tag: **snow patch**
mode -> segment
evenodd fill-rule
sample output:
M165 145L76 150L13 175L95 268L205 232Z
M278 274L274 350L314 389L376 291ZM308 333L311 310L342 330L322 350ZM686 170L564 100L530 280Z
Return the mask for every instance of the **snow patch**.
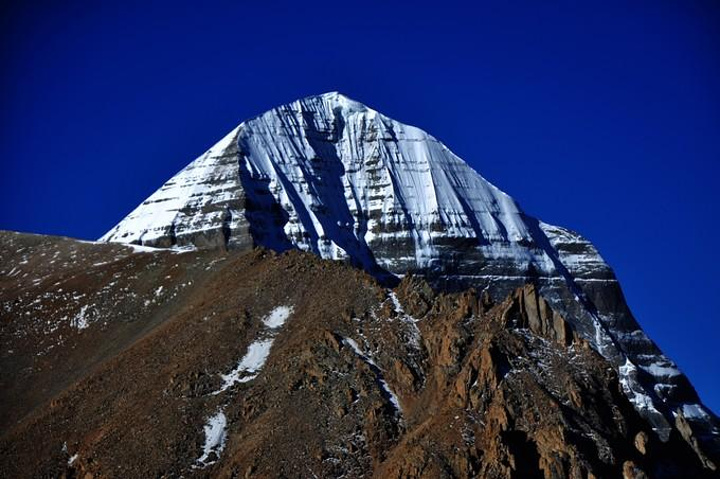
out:
M344 338L342 342L349 346L350 346L353 351L364 360L368 361L368 359L363 353L356 341L351 338ZM375 362L371 362L372 365Z
M165 249L145 246L135 244L131 243L127 243L123 246L126 246L130 248L136 253L152 253L156 252L165 251Z
M83 305L78 313L71 321L71 326L79 330L86 329L89 325L89 319L87 313L88 305Z
M417 324L420 320L411 316L405 312L395 292L391 290L388 290L387 294L393 305L394 310L402 322L408 324L410 328L410 342L414 348L419 349L421 341L421 332Z
M656 414L660 415L659 411L655 407L651 397L645 393L641 386L637 384L637 367L627 357L625 364L619 367L619 377L623 390L630 401L639 410L646 410Z
M248 382L256 378L260 371L264 366L269 356L277 332L285 323L292 313L294 308L291 306L278 306L271 311L262 321L265 328L261 333L262 337L250 344L246 353L235 368L229 374L220 374L223 381L222 387L213 393L215 395L219 394L227 390L236 384Z
M700 404L684 404L682 407L682 412L684 417L690 419L694 419L705 420L709 419L709 415Z
M222 374L223 384L221 388L213 394L218 394L225 391L237 383L244 383L253 380L264 365L269 355L273 340L273 338L253 342L248 348L247 352L236 367L228 374Z
M278 306L263 320L263 324L268 328L275 329L283 326L293 311L293 307L283 306Z
M203 454L197 461L196 467L203 468L216 462L219 458L220 453L224 450L227 434L227 418L223 411L219 411L209 418L204 426L205 440L203 447Z
M666 365L657 363L653 363L649 365L640 365L640 368L649 373L657 378L664 378L668 377L679 376L681 373L678 368L672 365Z

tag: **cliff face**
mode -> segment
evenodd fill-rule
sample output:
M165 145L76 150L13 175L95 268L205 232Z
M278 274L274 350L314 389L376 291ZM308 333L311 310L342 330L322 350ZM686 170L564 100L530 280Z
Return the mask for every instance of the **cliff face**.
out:
M245 252L148 250L110 244L90 244L64 239L1 232L3 274L0 278L1 322L0 477L309 477L615 477L713 477L718 453L707 448L682 414L663 441L624 393L622 375L584 339L567 316L542 297L539 286L529 283L497 301L485 290L437 294L423 278L410 275L391 290L360 270L295 250L279 254L263 249Z
M343 260L360 267L387 284L407 274L420 274L436 289L455 292L469 287L487 291L497 302L531 281L541 296L572 325L574 330L617 369L624 392L640 413L650 421L661 438L667 440L679 415L720 449L720 429L714 416L705 408L684 376L644 333L628 309L614 274L590 242L569 230L546 224L525 214L512 198L489 183L435 138L417 128L404 125L338 93L328 93L281 106L239 125L209 150L166 183L100 240L172 248L228 249L247 250L255 245L282 252L295 247L327 259Z

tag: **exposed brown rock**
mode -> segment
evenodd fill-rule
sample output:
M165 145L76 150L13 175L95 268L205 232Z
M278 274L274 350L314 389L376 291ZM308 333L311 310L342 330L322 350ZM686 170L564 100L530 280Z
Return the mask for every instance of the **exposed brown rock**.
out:
M639 431L635 437L634 443L636 448L641 454L645 455L647 452L647 448L649 439L648 434L643 431Z
M534 284L529 284L517 290L513 296L515 300L503 313L507 321L512 321L513 326L528 329L538 335L556 342L561 345L569 345L575 340L579 340L578 336L574 334L571 327L559 313L553 311L545 299L540 296Z
M623 479L646 479L649 477L632 461L626 461L623 465Z
M74 246L62 240L31 240L24 247L82 253L36 285L34 278L2 283L2 370L6 387L0 393L0 409L8 411L0 430L0 477L343 477L414 478L469 477L511 478L660 477L713 477L709 464L700 460L682 422L666 444L651 438L648 426L621 392L616 371L574 334L569 326L529 284L497 304L473 290L439 295L417 278L406 278L395 291L403 309L398 311L387 290L361 271L295 251L279 255L262 250L245 253L127 253L115 246ZM214 395L254 341L270 336L262 320L279 304L293 307L289 320L275 332L267 361L255 377ZM204 423L220 410L228 420L225 449L210 453L206 464L198 463L205 440ZM71 325L72 318L63 319L66 310L77 314L82 306L97 308L98 316L83 330Z
M682 437L692 448L700 459L704 466L705 467L710 470L715 471L717 468L716 464L709 458L707 456L700 445L698 440L683 414L681 410L676 416L675 423L677 429Z

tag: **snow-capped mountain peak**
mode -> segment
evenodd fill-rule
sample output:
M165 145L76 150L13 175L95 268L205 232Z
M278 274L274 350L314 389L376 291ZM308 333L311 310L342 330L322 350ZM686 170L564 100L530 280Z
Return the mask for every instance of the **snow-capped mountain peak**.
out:
M367 247L391 240L407 244L408 256L403 258L377 255L378 265L393 272L396 262L403 271L429 268L438 261L437 242L430 238L443 234L487 244L529 242L533 238L514 201L481 177L440 142L420 129L395 121L339 93L332 92L289 103L241 124L179 173L101 239L164 246L194 244L201 247L225 241L231 247L248 242L246 227L253 228L253 242L281 250L293 246L335 259L349 257L367 265ZM273 220L263 213L259 217L248 210L264 210L277 204L289 217ZM226 239L216 233L221 229L232 232ZM246 225L242 216L255 218Z
M681 414L717 435L717 429L686 379L639 327L627 307L613 273L592 244L572 231L543 223L525 214L513 199L487 181L440 142L419 128L399 123L336 91L285 104L244 122L172 178L100 239L104 241L141 244L146 246L245 249L258 245L280 251L295 248L313 252L324 258L348 261L381 278L419 273L441 288L477 287L500 299L527 282L536 283L542 296L568 319L574 329L617 367L625 394L652 423L662 438L668 437L675 415Z

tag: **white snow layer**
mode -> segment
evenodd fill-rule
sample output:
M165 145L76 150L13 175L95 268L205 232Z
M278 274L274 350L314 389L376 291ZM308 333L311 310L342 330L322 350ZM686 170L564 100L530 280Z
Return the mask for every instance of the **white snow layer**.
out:
M98 240L103 241L126 243L151 241L167 234L169 230L174 229L176 235L204 229L209 221L217 221L215 217L211 218L197 215L186 216L184 212L188 206L203 206L207 212L209 204L222 203L230 199L238 198L241 192L237 187L236 175L238 167L226 166L222 161L224 152L232 143L238 131L237 127L206 152L178 173L148 198L117 225ZM216 211L210 215L219 216ZM140 252L145 249L137 248ZM210 183L210 179L217 180Z
M652 398L647 394L644 391L637 381L637 367L627 357L625 364L619 367L619 379L624 392L638 410L646 410L656 414L661 415L653 403Z
M89 325L89 318L87 314L88 305L83 305L78 313L71 321L71 326L75 327L76 329L81 330L86 329Z
M263 320L263 324L268 328L275 329L283 326L289 317L293 310L293 307L283 306L278 306Z
M223 374L222 378L224 382L219 392L225 391L230 387L237 383L247 382L255 378L258 372L264 365L269 355L273 339L266 339L253 342L248 348L247 352L235 369L228 374Z
M704 420L709 418L709 415L701 405L697 404L685 404L682 408L683 415L685 418L694 419Z
M248 382L256 378L268 359L274 339L278 329L283 326L291 314L294 308L291 306L277 306L261 321L266 329L260 333L264 336L250 344L246 353L235 368L229 374L221 374L223 381L221 388L214 392L215 395L225 391L236 384Z
M226 429L227 427L227 418L223 411L219 411L208 419L204 427L205 438L205 442L203 446L203 454L197 461L199 467L204 467L212 464L218 459L210 460L210 454L215 453L217 459L224 448L227 435Z
M286 243L315 252L324 258L343 259L349 255L367 266L376 260L382 266L390 266L379 250L383 243L397 239L409 242L414 248L413 256L406 259L421 268L431 266L440 256L434 241L442 237L479 239L484 255L489 258L511 258L526 266L531 263L542 271L552 271L552 262L541 252L533 252L524 245L532 242L532 234L514 200L484 179L439 141L420 129L397 122L336 92L299 100L277 108L241 124L171 179L100 239L115 242L150 242L173 231L176 236L222 226L226 208L208 208L257 194L258 188L266 191L273 204L281 207L287 215L287 222L276 231L264 231L259 241L268 247L284 247ZM232 232L244 218L244 211L236 211L231 216Z

